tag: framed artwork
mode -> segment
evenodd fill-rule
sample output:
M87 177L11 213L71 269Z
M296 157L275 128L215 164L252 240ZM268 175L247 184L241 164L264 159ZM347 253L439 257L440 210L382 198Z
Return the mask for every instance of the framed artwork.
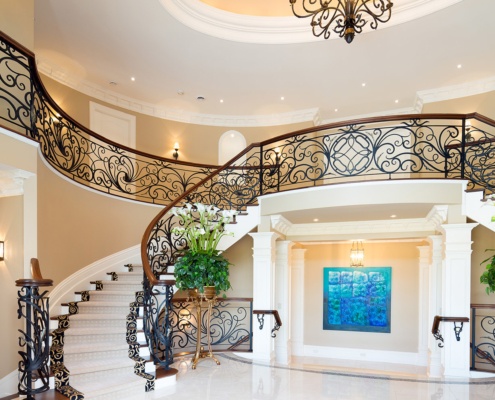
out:
M335 330L390 333L391 325L391 289L392 267L328 267L323 269L323 330Z

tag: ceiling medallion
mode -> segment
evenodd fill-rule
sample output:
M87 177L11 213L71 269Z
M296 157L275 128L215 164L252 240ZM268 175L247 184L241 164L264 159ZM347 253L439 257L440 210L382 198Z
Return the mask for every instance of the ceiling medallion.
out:
M326 40L330 37L332 29L340 37L344 37L347 43L351 43L356 33L361 33L363 28L368 22L363 15L371 17L370 28L376 29L379 22L384 23L389 21L393 4L390 0L289 0L294 14L297 18L306 18L311 17L311 24L314 36L318 37L323 36Z

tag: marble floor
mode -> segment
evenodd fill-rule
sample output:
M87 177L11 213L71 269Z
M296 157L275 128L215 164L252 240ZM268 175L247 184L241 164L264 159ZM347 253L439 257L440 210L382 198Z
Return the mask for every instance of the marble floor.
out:
M387 366L360 363L359 365L336 365L325 359L295 358L289 366L263 364L228 353L217 355L221 365L217 366L211 359L201 360L196 369L192 371L189 357L178 359L174 365L179 371L176 384L147 394L143 399L169 399L234 400L251 399L270 400L274 399L293 400L305 399L366 400L421 400L425 399L438 400L444 399L453 400L495 400L495 374L475 379L429 379L422 369L403 366Z

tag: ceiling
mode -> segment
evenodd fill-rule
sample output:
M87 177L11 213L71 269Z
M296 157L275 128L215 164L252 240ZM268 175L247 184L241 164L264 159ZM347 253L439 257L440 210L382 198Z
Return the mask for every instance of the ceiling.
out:
M96 1L58 0L35 0L35 51L41 72L51 71L52 76L79 90L92 86L94 92L110 93L112 97L125 100L118 104L141 104L143 110L154 110L151 114L170 116L178 120L193 115L210 115L219 120L240 116L302 115L307 119L323 122L360 116L418 111L418 94L427 91L482 82L495 77L495 43L495 0L395 0L391 23L381 24L378 30L356 36L352 45L342 39L318 40L310 32L309 20L296 18L290 14L289 0L239 0L235 2L224 0L102 0ZM258 34L263 26L276 26L277 35L284 31L283 43L271 43L270 37ZM411 9L413 5L424 8L423 16L414 18L402 23L401 9ZM168 10L190 7L189 24ZM287 29L294 23L305 36L305 41L290 42L295 29ZM236 28L247 21L258 28L237 35ZM225 7L236 3L241 9L220 10L214 7ZM426 6L444 4L436 13ZM217 24L229 25L229 30L220 32ZM247 5L264 7L250 10ZM220 15L221 22L211 22ZM267 4L280 8L266 8Z

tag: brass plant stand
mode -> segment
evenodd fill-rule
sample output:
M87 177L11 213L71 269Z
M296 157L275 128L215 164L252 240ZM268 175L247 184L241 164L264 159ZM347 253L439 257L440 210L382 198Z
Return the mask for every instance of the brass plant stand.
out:
M202 359L206 358L210 358L215 361L218 366L220 363L213 353L211 346L210 327L212 311L213 306L216 301L216 294L211 295L205 291L205 295L198 294L194 299L194 303L196 307L197 313L197 338L196 351L192 361L192 369L196 369L198 362ZM205 351L203 346L201 344L201 310L203 302L203 298L207 302L208 306L207 317L207 343L208 351Z

